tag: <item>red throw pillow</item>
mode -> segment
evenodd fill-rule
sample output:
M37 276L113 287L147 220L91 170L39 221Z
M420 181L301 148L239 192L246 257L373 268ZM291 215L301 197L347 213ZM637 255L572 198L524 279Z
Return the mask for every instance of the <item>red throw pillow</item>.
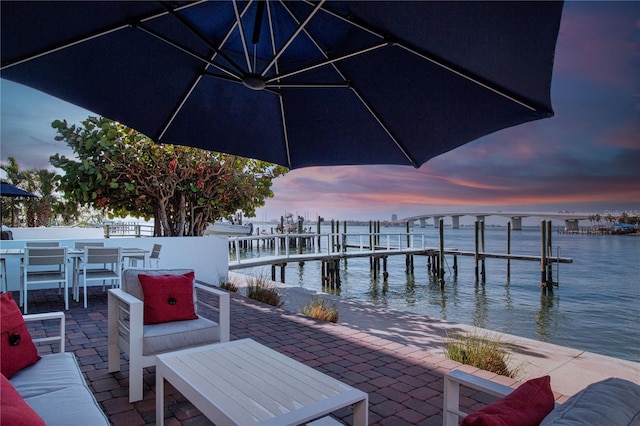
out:
M47 426L44 421L24 400L8 379L2 374L0 385L0 424L4 425L19 426Z
M190 272L182 275L151 275L139 274L138 277L142 287L144 298L144 324L152 324L184 320L192 320L198 318L195 312L193 297L193 290L194 272Z
M7 292L0 295L0 327L1 331L0 356L0 370L3 375L9 378L22 369L37 362L40 358L26 326L20 309L12 298L11 293Z
M525 426L536 426L554 409L554 397L550 385L550 376L545 376L527 381L510 394L492 404L488 405L464 418L460 426L508 426L512 425Z

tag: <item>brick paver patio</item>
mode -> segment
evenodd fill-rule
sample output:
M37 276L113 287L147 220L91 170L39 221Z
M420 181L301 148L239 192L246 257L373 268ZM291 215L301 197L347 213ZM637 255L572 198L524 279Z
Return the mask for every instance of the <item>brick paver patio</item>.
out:
M305 364L357 388L369 394L369 424L374 425L442 425L443 374L454 368L461 368L472 372L477 370L429 353L429 348L401 344L341 325L327 323L258 303L233 293L231 299L231 339L251 338ZM107 370L107 295L99 288L90 288L89 293L90 308L84 309L74 301L66 315L67 350L75 353L92 391L113 424L131 426L155 423L155 371L153 367L146 370L144 400L132 404L128 403L128 367L124 359L121 372L111 374ZM167 425L192 425L211 424L208 420L180 394L167 385L165 416ZM63 309L62 299L55 290L38 290L29 293L29 313L47 312ZM474 410L492 400L489 396L468 391L461 398L461 406ZM351 424L351 410L343 409L332 414L347 424Z

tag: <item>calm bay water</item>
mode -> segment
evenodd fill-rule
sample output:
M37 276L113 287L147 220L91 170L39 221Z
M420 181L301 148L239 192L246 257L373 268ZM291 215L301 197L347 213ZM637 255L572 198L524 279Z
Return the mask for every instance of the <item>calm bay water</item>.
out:
M414 275L405 274L405 256L389 256L388 263L389 278L372 279L368 258L348 260L348 265L341 264L341 287L338 293L341 297L438 318L629 360L640 362L640 236L584 235L562 235L555 228L552 236L553 256L559 246L561 256L574 259L572 264L560 264L559 274L554 266L554 281L560 281L552 295L540 295L540 263L528 261L511 261L511 276L507 279L506 260L486 259L486 282L476 283L473 257L458 256L458 276L453 275L453 258L448 255L444 290L427 272L426 257L416 255ZM286 268L285 280L287 284L318 291L330 291L322 287L320 262L308 262L302 267L293 261ZM511 254L540 255L540 232L538 227L525 227L522 231L511 231ZM459 229L444 228L445 248L474 251L474 227L463 227ZM485 252L506 253L506 227L487 227L485 231ZM438 247L437 228L416 228L412 232L425 238L427 247ZM252 275L271 276L270 266L238 271ZM368 227L349 226L348 234L368 233ZM406 231L401 227L381 228L381 233L396 234ZM254 252L246 256L268 255L266 252ZM359 238L352 236L349 241L359 244ZM324 225L321 233L328 233L331 229Z

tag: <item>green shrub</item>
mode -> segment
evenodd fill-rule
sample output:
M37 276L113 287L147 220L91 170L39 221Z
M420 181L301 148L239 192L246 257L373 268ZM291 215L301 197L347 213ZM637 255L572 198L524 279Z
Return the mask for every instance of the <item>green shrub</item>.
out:
M450 359L507 377L515 377L520 368L510 369L509 364L511 357L504 348L500 340L491 338L487 335L473 334L459 335L452 337L447 337L445 348L445 355Z
M220 288L229 292L234 292L234 293L238 291L238 286L235 282L229 281L224 281L219 284Z
M231 282L222 282L224 283L220 283L219 287L224 290L231 292L236 292L238 291L238 287L235 283Z
M236 277L234 277L230 279L228 275L226 275L220 274L218 278L218 286L222 289L229 292L237 292L239 288L239 286L236 281L237 281Z
M265 277L253 277L248 280L247 292L246 295L250 298L263 303L278 307L282 307L283 304L282 297L278 292L275 286L269 283Z
M329 306L324 298L317 298L312 301L311 306L303 306L302 313L307 316L325 321L336 323L338 322L338 309L334 306Z

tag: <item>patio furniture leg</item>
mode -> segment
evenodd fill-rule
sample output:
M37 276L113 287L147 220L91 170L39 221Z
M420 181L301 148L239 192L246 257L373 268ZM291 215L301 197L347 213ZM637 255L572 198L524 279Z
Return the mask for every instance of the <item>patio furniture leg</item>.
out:
M28 305L27 298L28 291L28 287L26 282L22 282L21 293L21 298L23 310L23 314L27 314Z
M140 345L135 344L130 346L129 371L129 402L132 403L143 399L143 372L142 341L142 336L140 336Z
M117 299L110 293L108 293L109 302L108 305L108 372L110 373L120 371L120 350L118 342L119 332L119 326L118 322L119 314L119 305Z
M443 406L445 407L445 411L443 421L443 426L457 426L459 423L459 417L458 413L460 412L459 405L459 401L460 383L452 380L449 377L445 376L444 381L444 395Z
M86 310L87 306L87 289L86 276L85 274L83 281L83 306Z
M6 266L6 262L4 258L0 259L0 265L2 277L2 287L1 291L4 292L8 291L8 285L6 271L7 271Z
M64 285L64 294L65 306L65 310L69 310L69 302L68 281L68 277L67 275Z
M164 426L164 376L163 378L157 370L156 373L156 426Z

